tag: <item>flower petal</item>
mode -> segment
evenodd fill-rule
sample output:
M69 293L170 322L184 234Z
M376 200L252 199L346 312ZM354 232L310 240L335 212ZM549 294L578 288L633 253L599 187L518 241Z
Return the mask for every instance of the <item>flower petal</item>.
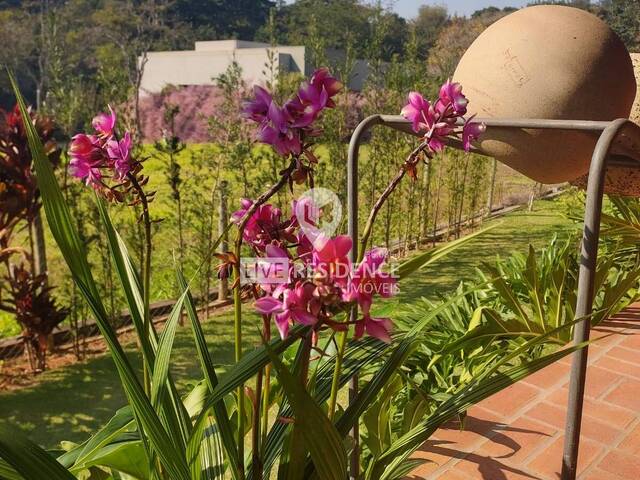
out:
M282 302L279 300L270 296L265 296L255 301L255 307L257 311L263 314L271 314L277 312L282 312L283 308Z

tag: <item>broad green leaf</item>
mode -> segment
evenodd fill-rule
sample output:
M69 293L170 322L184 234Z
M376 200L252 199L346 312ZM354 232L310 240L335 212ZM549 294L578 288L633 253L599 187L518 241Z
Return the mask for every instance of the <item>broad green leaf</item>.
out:
M209 393L213 392L218 383L218 379L213 362L208 349L205 337L189 287L181 270L177 268L177 277L179 288L186 293L185 302L185 307L190 323L200 364ZM231 426L224 401L221 399L212 406L217 428L216 433L219 437L226 453L233 479L240 479L240 464L243 460L238 458L238 452L234 432ZM197 468L198 461L193 458L192 468ZM205 459L210 453L204 452ZM201 448L207 446L202 444Z
M88 440L83 446L77 459L74 463L77 465L86 463L91 461L96 452L109 443L133 424L134 420L130 407L128 406L117 411L115 416L111 418L107 424L97 433Z
M223 480L225 477L225 463L223 446L219 431L212 419L209 419L204 434L203 446L201 450L202 472L200 478L203 480Z
M209 410L249 379L256 375L259 370L269 363L269 357L264 346L255 349L243 356L241 360L228 370L213 390L208 394L203 406L203 410L195 421L192 433L187 448L187 456L190 465L194 465L199 455L201 441L207 419L209 414ZM281 353L294 343L307 331L308 327L298 325L290 330L289 335L285 340L277 339L271 340L270 349L277 354Z
M101 467L111 469L134 478L143 480L150 477L149 466L142 442L139 440L137 441L121 442L113 443L100 449L95 454L91 460L83 464L83 468L88 469L92 467Z
M306 390L302 383L291 374L267 344L264 345L273 365L294 413L294 421L299 427L305 446L308 450L319 477L325 480L344 480L347 475L347 455L341 437L324 412Z
M0 425L0 457L13 467L25 480L76 480L75 477L54 458L44 450L29 440L22 434L5 426ZM11 478L12 473L9 470L9 474L7 478Z

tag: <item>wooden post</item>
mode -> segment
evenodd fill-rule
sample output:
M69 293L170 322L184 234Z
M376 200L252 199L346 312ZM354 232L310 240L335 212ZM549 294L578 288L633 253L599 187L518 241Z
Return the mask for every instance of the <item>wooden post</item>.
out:
M219 235L223 235L219 250L225 252L229 249L228 240L228 234L224 233L228 223L228 212L227 207L228 185L226 180L221 180L219 188L220 197L219 212L219 222L218 227ZM228 283L227 278L221 278L219 282L218 295L218 300L221 301L227 299L229 294Z
M492 171L489 189L487 201L487 207L486 216L491 216L493 206L495 189L495 185L497 170L497 160L493 159Z

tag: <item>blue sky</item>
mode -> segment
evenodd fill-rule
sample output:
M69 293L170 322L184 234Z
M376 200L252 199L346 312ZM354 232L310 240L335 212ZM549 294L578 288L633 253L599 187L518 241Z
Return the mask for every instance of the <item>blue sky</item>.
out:
M468 16L475 11L488 6L495 6L501 8L506 6L521 7L526 5L531 0L383 0L383 4L391 4L394 10L403 17L409 19L415 17L420 6L425 4L434 5L442 5L446 6L449 12L461 16ZM287 3L293 3L294 0L286 0ZM368 0L370 3L374 0Z
M447 7L448 11L452 14L457 14L461 16L467 16L478 10L488 6L495 6L501 8L506 6L521 7L526 5L531 0L437 0L396 0L393 9L402 16L408 19L415 17L420 6L425 4L436 5L443 5Z

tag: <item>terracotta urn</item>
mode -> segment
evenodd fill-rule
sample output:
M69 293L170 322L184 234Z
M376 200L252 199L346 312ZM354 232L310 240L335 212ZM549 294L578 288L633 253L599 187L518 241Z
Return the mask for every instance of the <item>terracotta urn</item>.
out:
M629 115L636 91L634 72L629 54L621 40L602 20L583 10L565 6L543 5L525 8L504 17L487 28L474 42L462 57L454 74L454 80L460 82L469 101L469 112L479 117L595 120L611 120ZM580 177L587 172L597 136L589 133L554 130L519 129L515 130L493 127L487 130L479 143L481 150L535 180L544 183L559 183Z
M640 197L640 169L636 166L623 166L614 164L609 166L605 174L605 192L611 195ZM629 118L638 125L640 125L640 54L636 53L631 53L631 57L635 73L636 81L638 88ZM614 146L613 153L619 153L630 156L640 162L640 146L633 143L629 144L628 139L623 135ZM581 188L586 188L589 176L585 174L577 179L570 182ZM615 151L620 143L623 148L626 147L626 151L620 152Z

